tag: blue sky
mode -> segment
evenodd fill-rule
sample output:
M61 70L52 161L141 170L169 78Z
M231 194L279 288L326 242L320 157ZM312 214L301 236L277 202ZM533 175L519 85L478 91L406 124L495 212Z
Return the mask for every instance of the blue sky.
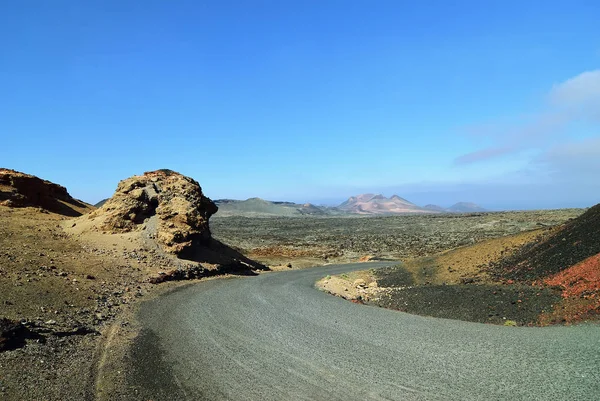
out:
M247 1L52 1L5 2L0 7L0 166L16 169L65 185L72 195L92 203L111 195L120 179L149 170L169 168L198 179L208 197L243 199L256 196L268 199L337 204L351 195L367 192L396 193L419 204L435 203L447 206L458 201L473 201L491 209L587 206L600 202L600 13L600 3L593 1L285 1Z

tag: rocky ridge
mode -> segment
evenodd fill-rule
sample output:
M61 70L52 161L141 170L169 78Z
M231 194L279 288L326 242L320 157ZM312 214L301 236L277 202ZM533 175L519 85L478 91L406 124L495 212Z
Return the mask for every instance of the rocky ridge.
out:
M37 177L10 169L0 168L0 206L17 207L37 207L44 211L57 213L67 216L79 216L90 211L93 207L80 201L75 199L70 195L65 187Z

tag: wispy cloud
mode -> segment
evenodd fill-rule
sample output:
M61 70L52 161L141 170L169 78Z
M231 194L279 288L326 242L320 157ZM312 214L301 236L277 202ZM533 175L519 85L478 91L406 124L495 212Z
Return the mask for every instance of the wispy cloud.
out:
M564 144L547 150L534 160L534 163L545 166L553 175L560 175L560 179L571 180L575 176L580 179L592 179L596 185L600 183L600 137L597 138L589 138L581 141Z
M500 146L498 147L492 147L469 153L463 155L455 159L455 164L468 164L504 155L510 153L514 151L514 146Z
M492 139L496 144L476 151L459 156L455 160L455 165L466 165L496 158L528 149L538 149L545 151L547 146L551 143L548 139L561 138L568 143L567 139L562 137L569 133L566 129L568 125L579 120L600 121L600 69L583 73L553 86L547 95L543 111L531 117L522 123L506 127L493 127L493 125L486 125L482 135ZM472 128L468 134L473 135Z
M582 73L560 84L555 85L552 89L549 97L551 102L556 106L569 108L578 107L586 108L590 106L600 106L600 70L595 70Z

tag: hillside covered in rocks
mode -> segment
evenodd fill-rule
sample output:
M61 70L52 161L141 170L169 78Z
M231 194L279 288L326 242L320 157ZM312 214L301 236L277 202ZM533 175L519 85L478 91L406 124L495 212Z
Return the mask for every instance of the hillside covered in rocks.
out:
M14 170L0 169L0 320L0 350L22 346L27 338L33 338L41 334L61 333L61 337L95 332L95 327L115 315L121 307L146 294L152 285L165 281L203 277L227 273L250 273L266 268L211 237L209 219L218 209L203 193L200 185L195 180L169 170L160 170L129 178L120 182L114 195L100 210L72 198L63 186Z
M0 206L15 207L36 207L44 211L51 212L66 216L80 216L93 210L93 206L87 204L81 201L75 199L70 195L65 187L37 177L10 169L0 168Z

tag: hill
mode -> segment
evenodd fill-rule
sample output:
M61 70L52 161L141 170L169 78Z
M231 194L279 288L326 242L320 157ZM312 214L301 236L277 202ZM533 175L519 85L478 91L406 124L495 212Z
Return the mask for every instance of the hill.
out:
M0 206L17 207L37 207L47 212L51 212L67 216L79 216L85 213L92 211L94 207L79 200L73 198L63 186L39 178L35 176L9 169L0 168Z
M310 203L298 204L291 202L269 201L259 198L252 198L245 200L240 200L224 199L216 200L215 203L219 209L216 216L223 217L232 216L255 217L289 217L312 216L323 216L335 214L334 210L330 208L316 206Z
M360 194L362 195L353 196L338 206L338 209L349 213L358 214L394 214L417 213L430 213L433 211L422 208L407 200L396 195L388 198L380 194Z
M487 210L478 205L474 203L468 202L459 202L455 204L446 209L447 212L458 213L465 213L482 212L486 212Z
M433 204L428 204L424 206L423 205L423 209L429 210L433 212L445 212L449 211L447 209L437 205Z
M437 213L462 213L485 212L483 208L473 203L461 202L447 208L431 204L421 207L397 195L388 198L380 194L369 194L354 195L337 207L319 206L308 203L300 204L292 202L278 201L269 201L256 197L245 200L221 199L213 201L220 208L215 216L220 217L240 216L245 217L278 217L327 216L360 215L391 215Z
M109 199L110 198L105 198L107 199L103 199L95 204L93 205L97 208L99 208L103 206Z
M524 247L512 257L506 258L494 268L494 272L503 279L510 279L534 281L558 273L600 253L600 203L590 209L580 216L566 223L556 230L540 238Z
M550 231L524 246L517 252L490 265L490 274L499 280L510 283L515 282L523 282L535 285L546 285L560 288L562 292L562 299L545 318L547 322L566 321L576 321L597 318L600 314L600 203L581 215L558 228Z

